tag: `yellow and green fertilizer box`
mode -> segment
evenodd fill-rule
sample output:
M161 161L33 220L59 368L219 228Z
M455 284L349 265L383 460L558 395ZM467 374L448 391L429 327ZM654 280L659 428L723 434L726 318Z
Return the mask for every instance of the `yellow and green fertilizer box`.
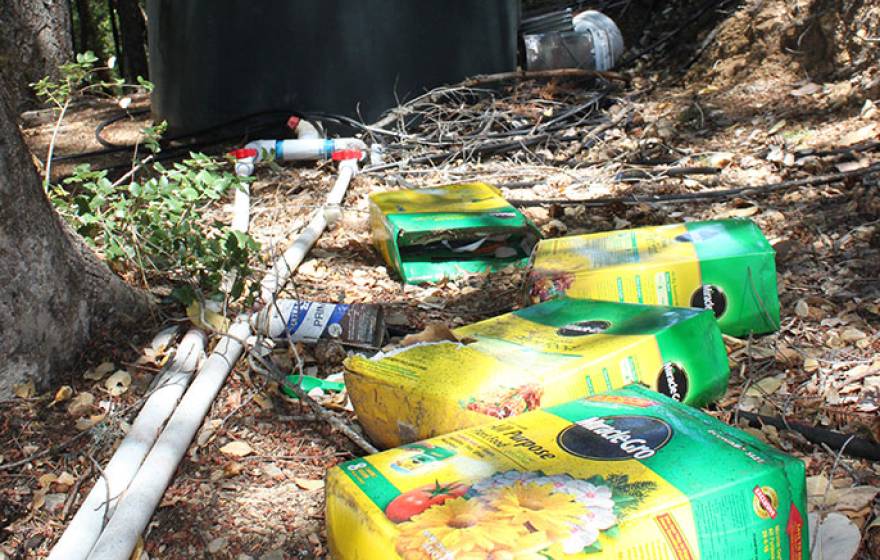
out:
M757 226L748 219L732 219L640 228L567 237L542 241L536 246L526 284L527 300L537 303L561 295L578 298L713 309L722 332L735 336L772 332L778 329L780 317L775 264L775 252Z
M376 444L387 448L512 416L541 407L557 404L639 382L688 404L703 405L724 394L730 371L726 351L714 317L706 310L615 303L561 298L452 330L458 341L438 341L401 348L370 358L357 355L345 360L345 384L361 426Z
M329 470L326 483L326 518L330 551L336 560L524 559L735 560L808 560L809 554L804 463L701 412L637 385L500 420L343 463Z
M383 192L371 196L370 221L374 245L388 265L395 270L406 283L414 284L438 281L470 273L491 272L513 264L525 266L535 244L540 237L540 232L526 217L504 199L498 189L485 183L471 183L421 189Z

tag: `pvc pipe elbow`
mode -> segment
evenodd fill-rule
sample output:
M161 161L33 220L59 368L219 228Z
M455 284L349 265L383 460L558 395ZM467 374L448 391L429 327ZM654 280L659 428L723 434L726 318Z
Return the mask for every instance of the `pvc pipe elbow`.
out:
M248 157L237 161L235 165L234 171L236 175L240 177L244 177L251 176L254 172L255 168L254 161L254 157Z
M315 126L310 122L303 120L299 120L298 124L295 130L296 137L299 139L318 139L322 137Z

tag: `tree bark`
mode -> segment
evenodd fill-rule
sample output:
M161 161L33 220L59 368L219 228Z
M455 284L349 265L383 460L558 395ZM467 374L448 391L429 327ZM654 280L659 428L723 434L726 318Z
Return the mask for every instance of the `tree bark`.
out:
M86 345L94 338L106 333L119 334L150 316L152 302L148 295L127 285L108 268L60 218L45 195L18 128L10 97L15 85L7 82L4 72L0 72L0 399L8 395L12 386L29 378L44 386L54 374L75 363Z
M46 76L58 77L58 66L72 59L73 52L69 6L66 0L0 0L0 73L6 72L7 91L16 114L37 103L30 84Z
M128 82L135 83L138 76L148 78L149 74L146 50L146 23L138 0L115 0L116 7L119 17L122 57L122 67L123 75Z
M76 0L75 2L78 19L78 29L79 35L78 48L79 52L84 52L89 51L93 52L100 61L105 62L108 56L100 39L100 34L98 26L98 22L95 17L89 0Z

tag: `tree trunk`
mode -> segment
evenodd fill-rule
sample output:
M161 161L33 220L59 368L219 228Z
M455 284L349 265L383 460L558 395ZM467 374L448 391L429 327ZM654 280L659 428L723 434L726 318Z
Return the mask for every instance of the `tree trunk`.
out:
M12 386L28 378L34 379L38 385L45 385L55 373L73 364L89 341L99 335L110 333L118 335L149 316L152 304L148 295L127 285L109 269L57 215L45 195L20 133L10 101L10 92L15 90L15 84L9 84L0 71L0 399L8 395Z
M138 0L115 0L116 7L119 17L122 54L122 73L128 82L135 83L138 76L148 78L149 74L146 50L146 23Z
M104 46L100 38L100 32L97 20L92 8L92 1L88 0L76 0L75 3L78 20L78 48L79 52L84 52L89 51L93 52L102 63L107 61L108 55L105 51Z
M0 72L6 72L9 98L16 113L36 104L36 99L29 85L46 76L58 77L58 67L72 58L73 53L69 6L67 0L0 0Z

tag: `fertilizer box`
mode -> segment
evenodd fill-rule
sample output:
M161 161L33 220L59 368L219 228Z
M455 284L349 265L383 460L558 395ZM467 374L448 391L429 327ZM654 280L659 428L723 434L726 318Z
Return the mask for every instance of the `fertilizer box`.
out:
M374 246L391 268L395 270L406 283L414 284L439 281L445 278L454 278L465 274L498 270L512 264L525 266L535 244L540 237L540 232L528 219L506 201L495 187L482 183L472 183L413 190L404 190L379 193L371 196L370 219Z
M637 385L493 422L343 463L328 471L326 486L326 516L329 546L335 560L527 559L732 560L806 560L809 556L804 464L701 412Z
M452 330L458 341L438 341L401 348L370 358L355 356L346 359L345 383L361 425L372 440L383 447L391 447L583 397L638 382L688 404L703 405L724 394L729 376L728 358L713 314L706 310L602 302L561 298Z
M542 241L536 246L526 286L529 302L539 302L561 295L578 298L637 303L699 307L713 310L723 333L735 336L773 332L779 327L779 305L776 282L775 253L757 226L747 218L699 222L598 233Z

